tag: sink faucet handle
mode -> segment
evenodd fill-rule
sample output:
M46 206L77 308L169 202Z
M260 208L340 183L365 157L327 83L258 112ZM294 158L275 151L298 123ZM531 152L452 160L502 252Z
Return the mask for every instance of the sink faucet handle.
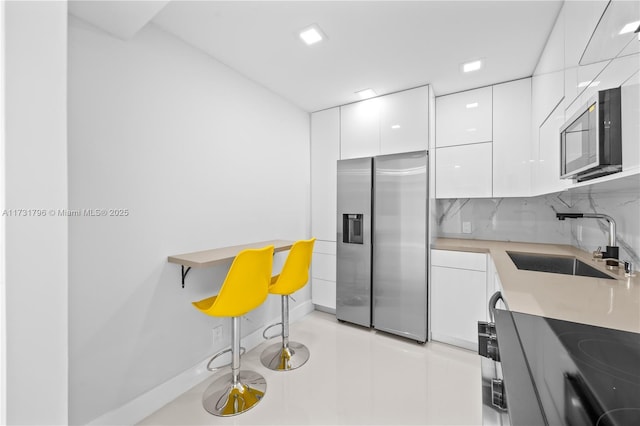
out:
M598 246L596 250L594 251L593 252L593 258L596 259L601 259L603 258L603 254L601 250L601 246Z
M624 261L624 267L625 275L630 276L632 276L634 271L633 270L633 266L631 262L629 261Z

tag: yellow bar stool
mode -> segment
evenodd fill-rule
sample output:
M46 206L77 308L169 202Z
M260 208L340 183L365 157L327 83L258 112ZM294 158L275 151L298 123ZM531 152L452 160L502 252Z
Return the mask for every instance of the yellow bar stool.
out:
M218 317L232 317L232 348L221 351L214 355L207 366L210 371L215 371L220 368L210 368L211 362L226 352L232 352L231 372L220 377L210 384L203 394L203 407L210 413L217 416L233 416L248 410L258 403L266 393L266 382L263 376L255 372L246 370L240 371L240 358L241 354L240 341L240 317L262 304L267 298L272 269L274 246L269 246L259 249L247 249L240 252L235 258L223 283L218 295L192 303L196 308L207 315Z
M281 325L281 332L282 342L271 345L265 349L261 355L261 363L269 369L283 371L296 369L306 363L309 358L309 349L302 344L289 341L289 296L303 287L309 279L309 271L315 238L308 240L301 240L294 243L291 249L280 274L272 278L268 293L281 295L282 306L282 322L271 325L264 330L263 335L267 340L267 331L273 327Z

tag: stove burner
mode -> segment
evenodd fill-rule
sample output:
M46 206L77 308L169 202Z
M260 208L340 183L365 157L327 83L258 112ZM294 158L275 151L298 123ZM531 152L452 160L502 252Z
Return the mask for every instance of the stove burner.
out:
M566 332L558 334L560 340L574 361L598 371L637 386L640 382L640 341L636 338L635 340L623 338L619 335L613 335L616 330L610 330L612 335L605 334L601 332Z
M627 380L637 383L640 378L640 364L638 361L640 357L636 347L626 343L617 341L601 339L582 339L577 343L581 353L590 361L592 361L592 366L609 373L615 375L620 379Z
M624 425L636 425L640 424L640 408L622 408L608 411L601 416L596 423L595 426Z

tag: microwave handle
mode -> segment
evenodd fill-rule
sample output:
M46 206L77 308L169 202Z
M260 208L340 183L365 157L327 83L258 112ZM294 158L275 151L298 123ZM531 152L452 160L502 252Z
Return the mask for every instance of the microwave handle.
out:
M504 300L502 296L500 291L498 291L493 294L489 300L488 305L490 318L490 322L494 324L494 318L495 314L496 306L499 300L502 300L504 303Z

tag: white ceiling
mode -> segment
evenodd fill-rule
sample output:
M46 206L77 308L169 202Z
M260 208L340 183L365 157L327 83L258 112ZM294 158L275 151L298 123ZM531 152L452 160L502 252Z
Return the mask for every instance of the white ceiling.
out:
M431 83L436 95L440 95L524 77L531 76L561 7L562 1L226 1L191 1L173 0L155 10L131 10L138 22L143 17L295 104L306 111L314 111L356 101L355 91L372 87L379 95ZM299 40L298 31L312 24L318 24L328 37L327 41L308 47ZM459 71L463 62L479 58L485 59L485 68L465 75ZM99 14L108 15L104 9L117 2L91 1L92 7L104 8ZM71 4L70 12L88 21L85 12ZM96 22L95 17L92 23L112 33L113 24Z
M145 26L154 15L167 4L169 0L145 1L117 1L95 0L73 0L68 2L69 12L121 39L126 40L134 36L141 28Z

